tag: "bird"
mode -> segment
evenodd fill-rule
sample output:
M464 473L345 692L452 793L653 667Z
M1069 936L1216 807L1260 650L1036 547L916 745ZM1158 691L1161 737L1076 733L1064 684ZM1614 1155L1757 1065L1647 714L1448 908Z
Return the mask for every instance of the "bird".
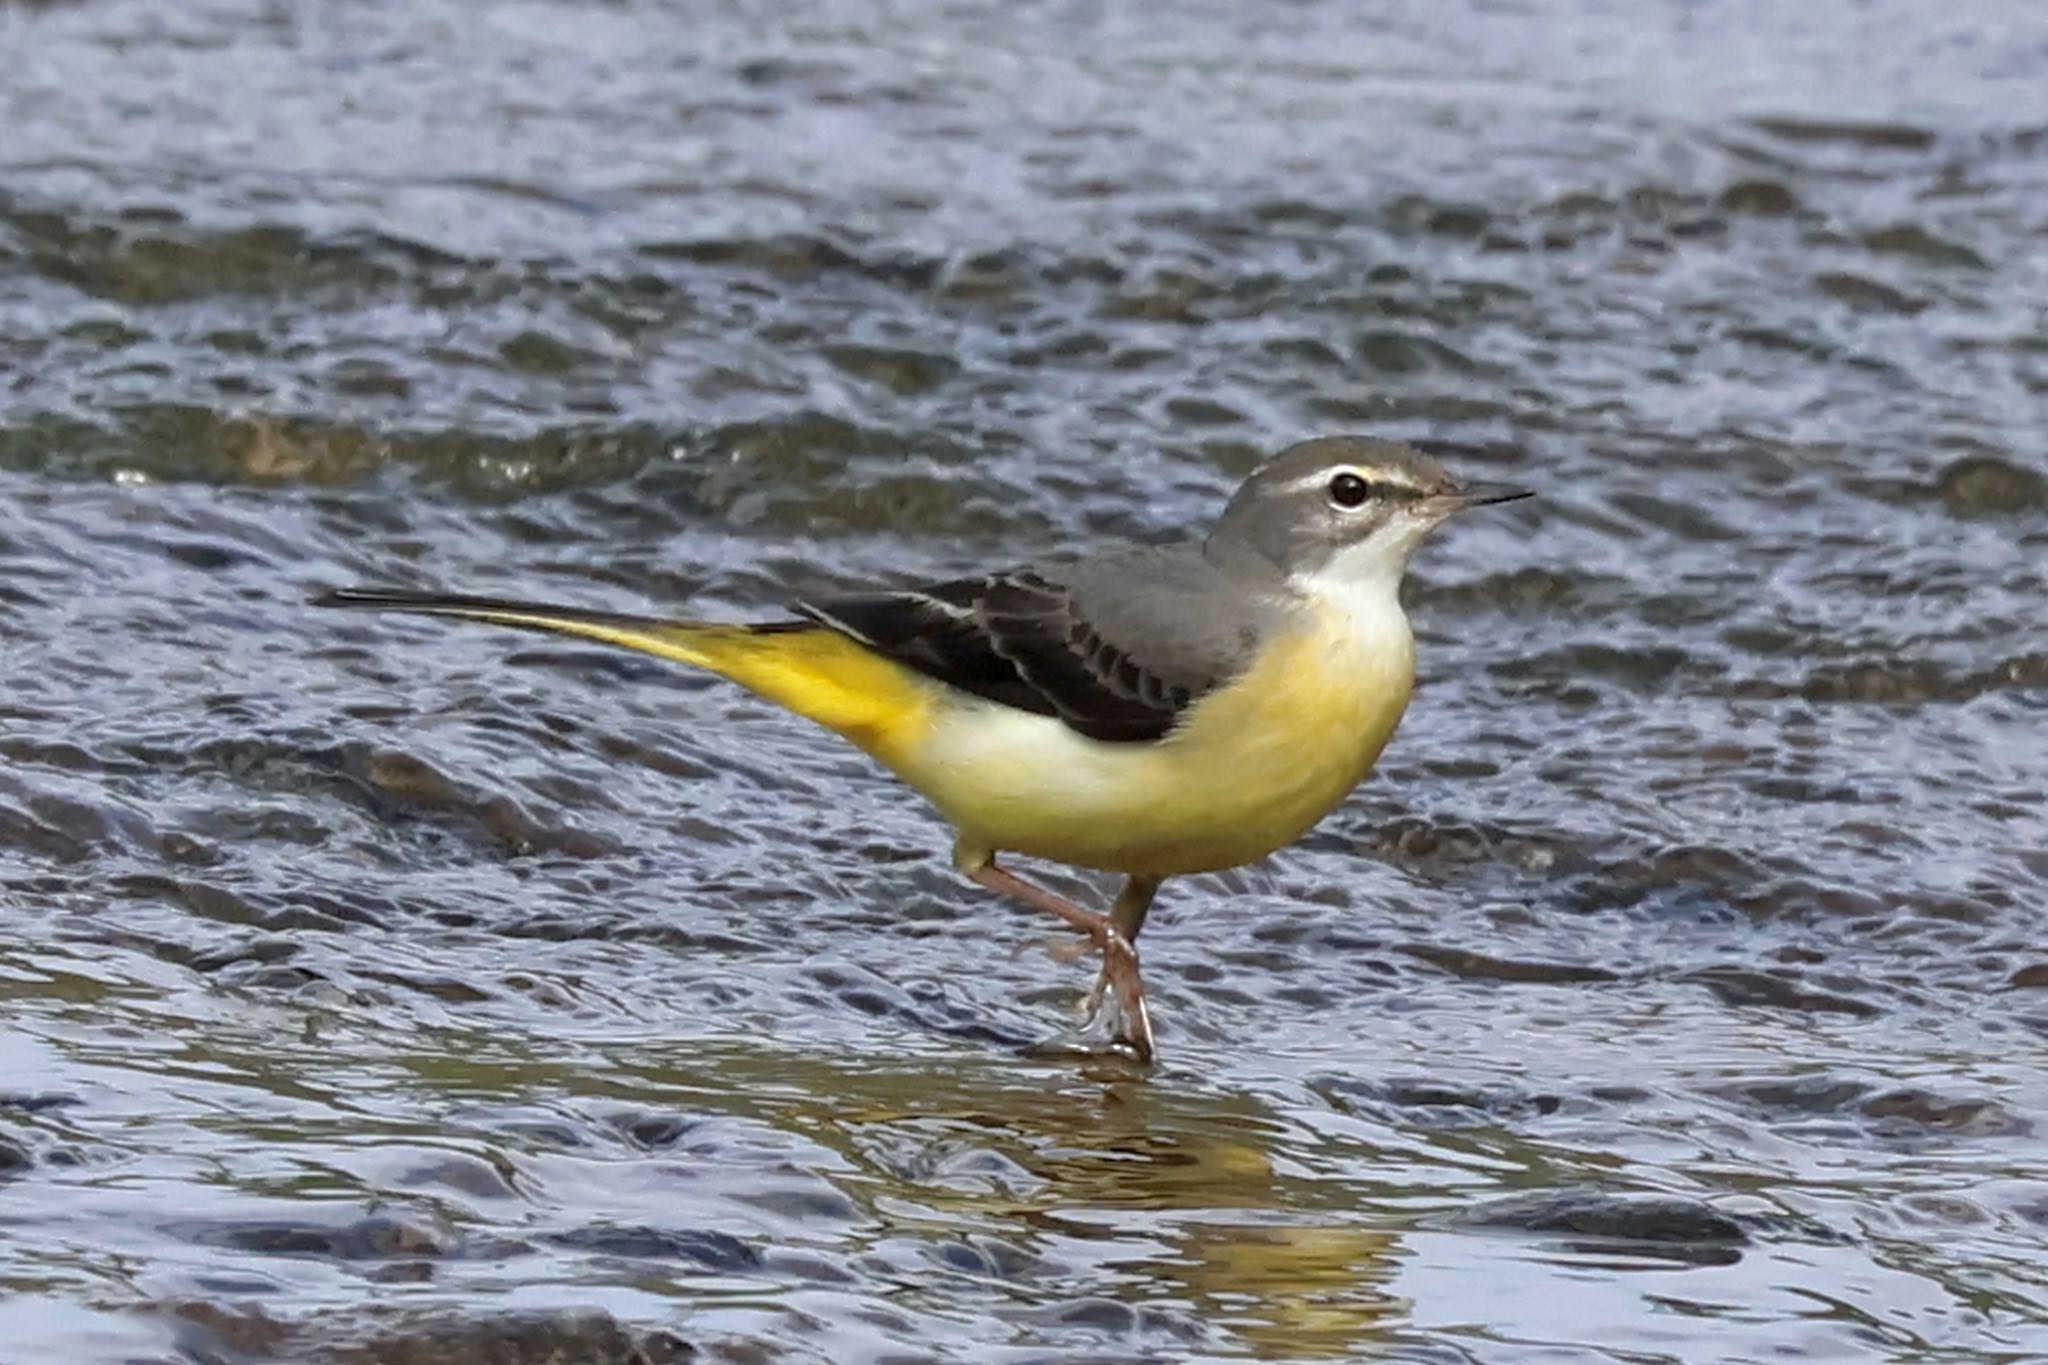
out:
M1080 935L1066 955L1098 951L1103 961L1085 1011L1110 1050L1150 1065L1158 1052L1135 944L1165 879L1247 865L1297 840L1339 804L1370 773L1409 704L1415 676L1414 638L1398 592L1412 553L1453 513L1532 496L1519 486L1460 482L1438 461L1402 443L1337 434L1292 443L1249 473L1205 535L888 589L799 599L774 619L733 623L639 615L489 597L381 588L331 589L311 599L320 606L448 617L578 637L716 673L849 741L920 794L955 833L951 862L971 882L1056 917ZM1121 887L1106 911L1089 909L1013 871L1012 856L1121 875Z

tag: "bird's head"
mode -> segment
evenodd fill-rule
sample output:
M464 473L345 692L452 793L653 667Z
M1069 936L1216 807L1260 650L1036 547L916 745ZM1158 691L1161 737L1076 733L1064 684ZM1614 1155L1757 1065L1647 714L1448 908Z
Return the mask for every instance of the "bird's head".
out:
M1441 464L1420 452L1395 443L1353 436L1315 438L1289 447L1256 469L1234 495L1207 541L1209 554L1222 560L1252 554L1278 568L1291 583L1359 587L1380 582L1396 587L1410 555L1431 530L1459 510L1531 496L1527 490L1503 484L1458 482Z

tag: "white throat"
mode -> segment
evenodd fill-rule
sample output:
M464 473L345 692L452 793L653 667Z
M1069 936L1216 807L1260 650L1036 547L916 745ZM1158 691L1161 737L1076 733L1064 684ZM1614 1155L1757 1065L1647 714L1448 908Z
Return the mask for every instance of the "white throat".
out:
M1412 659L1413 647L1411 630L1399 600L1399 591L1410 553L1421 535L1412 539L1381 534L1342 549L1316 570L1291 576L1288 583L1347 638L1345 642L1374 662Z

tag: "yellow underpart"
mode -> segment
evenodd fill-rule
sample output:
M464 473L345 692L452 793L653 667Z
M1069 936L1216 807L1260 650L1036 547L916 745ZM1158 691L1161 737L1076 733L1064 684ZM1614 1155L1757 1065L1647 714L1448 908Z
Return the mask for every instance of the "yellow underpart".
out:
M1248 672L1195 704L1163 741L1119 745L1087 739L1054 720L970 698L939 708L905 775L960 829L962 861L1007 850L1098 869L1158 877L1225 868L1256 860L1300 837L1363 780L1394 731L1412 692L1413 651L1405 620L1393 611L1364 631L1345 613L1318 610L1275 638Z

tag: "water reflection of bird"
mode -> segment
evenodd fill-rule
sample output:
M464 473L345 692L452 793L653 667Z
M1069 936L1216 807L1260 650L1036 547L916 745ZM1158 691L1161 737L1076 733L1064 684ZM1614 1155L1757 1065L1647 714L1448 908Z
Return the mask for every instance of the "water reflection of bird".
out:
M1402 446L1351 436L1297 443L1251 473L1203 541L1137 549L889 592L797 602L789 619L753 625L679 621L487 598L369 589L327 592L318 604L452 616L575 636L630 648L716 672L852 741L925 796L958 830L953 862L970 879L1057 916L1088 937L1105 959L1091 1003L1113 1040L1149 1060L1154 1044L1134 943L1163 878L1249 863L1298 838L1367 774L1402 716L1413 686L1413 639L1397 593L1407 559L1425 536L1454 511L1527 495L1514 487L1458 484L1437 462ZM1125 883L1108 914L1087 910L1020 877L997 860L1007 852L1124 874Z

